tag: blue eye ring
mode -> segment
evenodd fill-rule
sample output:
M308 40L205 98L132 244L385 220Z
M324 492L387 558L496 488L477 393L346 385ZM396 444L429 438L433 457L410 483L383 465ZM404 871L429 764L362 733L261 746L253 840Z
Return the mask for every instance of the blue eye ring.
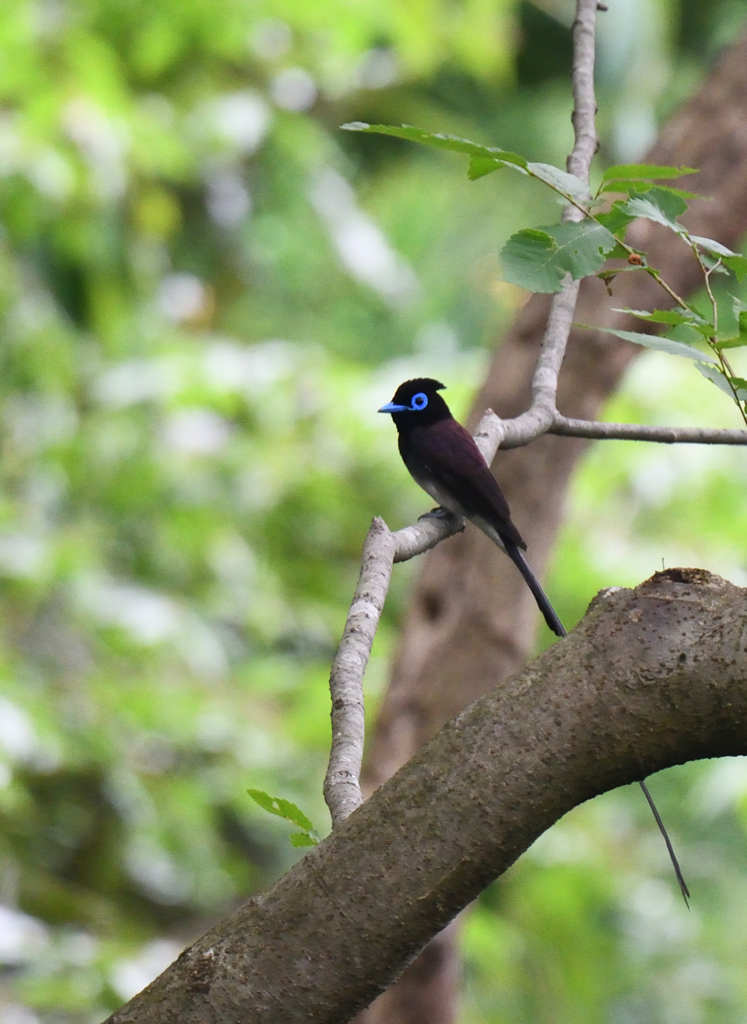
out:
M428 406L428 398L426 394L421 392L413 396L411 400L411 409L414 411L422 411Z

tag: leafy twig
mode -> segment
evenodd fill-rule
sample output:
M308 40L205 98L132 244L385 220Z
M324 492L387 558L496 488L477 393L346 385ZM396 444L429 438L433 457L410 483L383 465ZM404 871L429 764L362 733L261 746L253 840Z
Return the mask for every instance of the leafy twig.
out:
M261 790L248 788L247 793L262 809L289 822L302 831L293 833L289 837L291 845L295 847L314 846L319 843L320 838L311 821L294 803L283 798L273 797Z

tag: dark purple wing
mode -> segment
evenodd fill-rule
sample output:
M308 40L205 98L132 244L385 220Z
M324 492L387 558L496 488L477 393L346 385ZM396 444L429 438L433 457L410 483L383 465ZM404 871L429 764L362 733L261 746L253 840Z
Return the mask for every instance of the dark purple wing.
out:
M468 518L475 516L483 518L497 530L500 535L523 549L527 546L511 520L509 508L505 498L469 432L454 419L444 419L421 428L417 427L400 437L400 449L403 460L413 477L423 486L423 476L432 480L453 499L453 511L457 508Z

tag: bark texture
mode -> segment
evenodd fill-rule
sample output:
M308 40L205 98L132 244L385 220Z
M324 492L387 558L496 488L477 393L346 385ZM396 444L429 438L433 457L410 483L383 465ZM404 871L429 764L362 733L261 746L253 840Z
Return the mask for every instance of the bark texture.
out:
M634 590L614 590L596 599L580 626L524 670L464 711L417 753L413 759L267 892L246 904L188 949L162 976L108 1020L114 1024L343 1024L396 977L410 958L555 821L574 806L602 792L692 758L747 754L747 592L703 571L682 569L658 574Z
M366 764L364 786L369 794L412 756L418 748L461 709L514 672L525 662L533 645L537 618L534 602L516 569L470 524L464 533L443 543L427 556L405 626L388 693L383 703ZM685 185L710 199L694 202L684 220L692 231L737 248L747 228L747 36L728 50L694 97L669 120L645 162L699 168ZM588 442L547 435L525 448L499 453L493 467L511 507L512 518L527 541L529 561L540 576L544 573L561 520L569 479ZM574 331L560 377L558 408L564 415L593 420L619 383L626 368L642 349L600 333ZM545 297L536 296L522 309L512 330L495 355L487 378L476 399L469 422L473 427L487 406L503 417L516 416L529 405L531 380L550 304ZM365 1024L443 1024L451 1019L454 994L433 971L425 973L415 964L398 985L365 1013ZM576 321L642 331L641 323L611 312L611 307L666 308L672 304L651 278L641 273L624 273L613 282L613 300L596 278L583 281ZM680 295L687 295L702 284L695 261L674 234L649 222L639 222L629 236L630 243L649 252L651 262ZM428 1016L434 1001L430 986L437 985L443 1004L437 1016ZM442 944L439 960L450 977L458 975Z

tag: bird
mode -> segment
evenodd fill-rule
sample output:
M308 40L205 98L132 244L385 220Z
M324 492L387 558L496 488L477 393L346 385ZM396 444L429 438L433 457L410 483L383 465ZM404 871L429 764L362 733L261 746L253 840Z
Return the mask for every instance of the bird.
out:
M528 547L511 518L507 501L470 433L454 418L445 400L439 393L446 386L433 378L416 378L400 384L390 402L380 408L378 413L390 413L398 432L399 452L407 469L417 484L437 502L439 507L469 520L510 557L527 583L550 630L561 637L566 635L566 630L522 552Z
M432 514L439 514L442 509L468 519L510 557L524 578L549 628L559 637L567 636L567 632L523 554L527 546L511 518L508 504L497 482L470 433L455 420L444 398L438 393L447 387L435 379L423 377L406 381L398 387L391 401L377 411L391 415L398 432L398 446L403 462L416 483L439 504ZM665 843L686 905L690 894L665 826L644 780L639 780L639 785L649 805Z

